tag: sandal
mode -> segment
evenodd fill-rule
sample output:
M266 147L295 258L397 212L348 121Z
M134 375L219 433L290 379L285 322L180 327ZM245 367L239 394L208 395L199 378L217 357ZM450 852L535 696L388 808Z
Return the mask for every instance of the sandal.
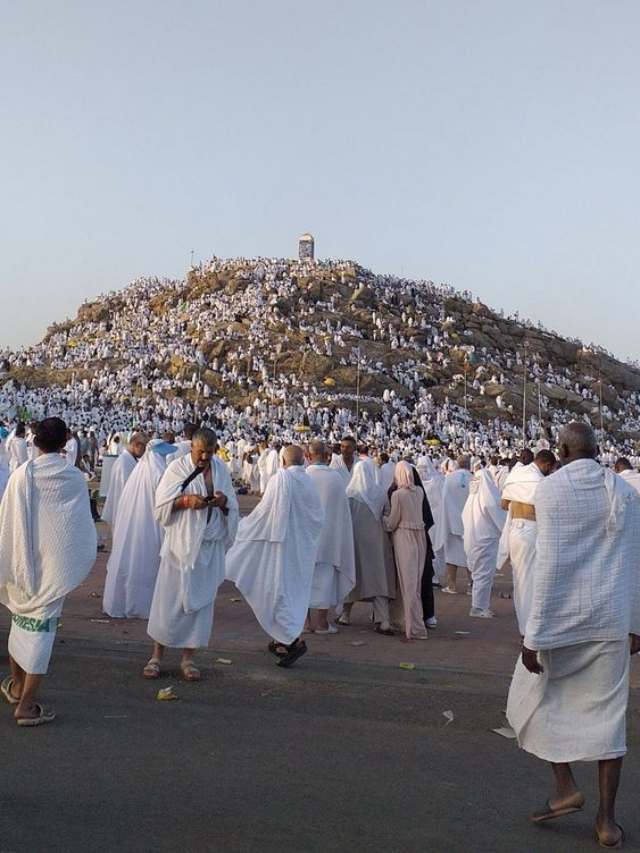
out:
M189 682L196 682L201 680L201 672L190 659L189 661L183 661L180 666L181 671L185 680Z
M579 798L577 796L574 804L569 805L555 809L551 808L548 800L544 808L536 812L531 816L531 820L535 823L541 823L578 812L582 810L584 805L584 796L581 803Z
M161 660L152 657L145 666L142 671L142 677L149 679L158 679L161 673L160 666Z
M287 653L287 646L283 644L276 641L270 641L268 644L268 651L278 657L281 657Z
M305 641L298 639L288 647L286 653L278 658L276 665L283 667L289 667L297 660L307 652L307 645Z
M34 707L38 716L32 717L17 718L17 725L23 727L32 727L55 721L56 716L55 712L50 709L45 708L41 705L37 703L34 703Z
M14 696L11 692L11 687L13 686L14 680L12 676L8 676L8 677L4 679L0 685L0 690L2 694L6 700L9 704L14 705L18 704L20 700Z

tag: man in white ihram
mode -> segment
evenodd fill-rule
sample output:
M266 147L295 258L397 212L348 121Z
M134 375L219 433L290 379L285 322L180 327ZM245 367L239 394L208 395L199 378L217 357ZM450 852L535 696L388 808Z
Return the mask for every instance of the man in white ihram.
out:
M447 585L441 591L450 594L457 594L457 578L458 568L467 569L467 592L471 596L471 576L468 570L463 538L462 514L469 492L469 487L472 477L469 468L470 461L468 456L460 455L457 461L457 468L446 475L443 489L441 509L437 524L434 547L436 552L443 548L446 570Z
M68 466L60 454L66 441L66 423L55 416L39 422L35 428L35 442L40 454L36 459L27 461L11 476L0 510L0 600L12 614L8 646L11 674L3 681L0 689L6 700L15 707L14 716L19 726L34 726L54 721L55 713L36 702L37 692L48 669L58 622L66 595L82 583L95 561L97 540L91 513L85 479L77 468Z
M358 463L356 456L356 449L357 447L355 438L347 435L342 438L340 442L340 454L332 456L330 463L330 468L337 471L343 479L345 489L349 484L355 467Z
M279 467L279 458L277 450L273 447L269 447L267 442L263 440L259 444L260 451L257 464L260 481L260 494L264 494L270 480L275 474Z
M306 644L300 637L307 613L321 527L324 517L317 488L305 472L303 451L299 446L291 445L284 450L283 465L270 480L262 500L249 516L240 522L235 543L227 555L226 573L248 602L261 626L274 639L268 644L269 651L276 655L278 666L289 667L308 650Z
M556 792L532 818L536 824L581 810L586 801L574 778L570 762L599 761L599 805L595 826L600 846L611 850L622 847L625 833L615 820L615 802L626 743L626 711L628 699L630 654L640 651L640 495L622 479L596 462L597 445L594 431L584 423L573 423L564 428L558 441L562 469L540 483L534 497L537 521L537 542L532 605L522 650L509 691L507 716L522 748L551 763L556 782Z
M500 507L500 494L488 469L481 469L470 484L469 493L462 515L462 520L464 531L464 546L473 583L472 590L472 604L469 616L490 619L495 615L490 607L490 601L492 582L496 567L496 561L500 537L508 514Z
M639 492L640 492L640 474L634 469L629 460L625 457L619 457L614 464L614 469L615 473L622 477L625 481Z
M109 483L106 501L100 518L109 524L113 533L116 521L119 501L127 481L133 472L138 461L144 454L149 438L144 432L137 432L132 437L127 447L119 456L112 468Z
M309 608L317 610L318 620L314 630L315 634L334 634L339 630L328 618L329 611L334 612L356 585L356 575L353 531L349 505L342 477L328 466L328 451L324 442L317 440L310 442L309 451L310 466L305 470L317 488L325 518L320 537L314 570Z
M497 556L496 567L501 569L506 559L510 558L513 576L514 603L520 634L524 636L531 606L537 530L536 516L533 498L536 490L541 481L551 473L556 462L554 454L548 450L541 450L529 465L516 464L505 480L501 495L501 505L508 513Z
M165 530L155 517L156 490L167 467L167 458L173 458L173 446L158 439L152 439L147 445L146 452L125 484L118 506L118 513L107 570L103 600L103 612L113 618L133 618L148 619L160 564L160 553Z
M156 494L156 517L165 529L160 566L152 601L147 632L154 642L152 657L143 669L143 677L159 678L165 647L182 648L181 671L186 681L198 681L202 675L193 660L194 649L208 646L212 632L215 598L225 573L225 553L234 541L239 516L238 505L227 467L216 454L217 436L211 429L199 429L194 433L190 454L180 456L169 464L158 486Z

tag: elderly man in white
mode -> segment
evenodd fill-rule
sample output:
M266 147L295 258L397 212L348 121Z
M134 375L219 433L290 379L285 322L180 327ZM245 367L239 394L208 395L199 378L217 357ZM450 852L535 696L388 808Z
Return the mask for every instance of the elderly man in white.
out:
M599 806L596 818L596 832L601 847L618 850L623 844L624 832L615 820L615 803L623 757L626 752L626 711L628 699L630 654L640 651L640 495L621 478L596 463L597 443L594 431L584 423L571 423L560 433L559 453L563 468L540 483L534 495L537 524L537 543L532 604L522 650L509 691L507 715L522 748L551 763L556 781L556 792L532 818L536 824L581 810L586 801L574 778L570 762L599 761Z
M160 565L149 616L148 633L154 642L152 657L143 669L143 677L159 678L165 647L182 648L181 671L186 681L198 681L202 675L193 662L194 649L208 646L212 631L215 598L225 572L225 552L233 543L239 519L238 505L227 466L216 454L217 436L211 429L200 429L194 433L190 454L180 456L169 464L156 490L156 517L165 529Z
M112 468L107 495L101 518L110 525L113 533L117 517L118 505L127 480L133 472L139 459L144 455L149 438L144 432L135 432L127 447L119 456Z

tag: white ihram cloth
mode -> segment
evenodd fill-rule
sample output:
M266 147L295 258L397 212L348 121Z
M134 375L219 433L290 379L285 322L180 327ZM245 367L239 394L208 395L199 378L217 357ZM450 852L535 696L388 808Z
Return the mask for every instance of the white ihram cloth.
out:
M386 495L394 480L395 465L396 463L390 460L376 469L377 480L378 484Z
M496 567L500 569L508 557L511 561L513 581L513 599L520 634L524 636L532 603L537 531L537 522L529 519L514 519L512 509L510 505L501 538L497 556ZM501 494L502 500L515 501L529 505L534 505L534 496L539 484L545 479L535 462L525 466L519 463L512 470L506 478Z
M472 476L468 470L460 469L447 474L444 481L441 510L436 527L436 534L434 547L436 551L444 548L444 559L447 564L465 568L467 563L463 539L462 513L468 496L469 486Z
M273 448L268 448L259 455L257 464L260 481L260 493L264 494L270 480L278 470L280 466L278 452Z
M321 530L313 577L309 607L325 609L334 608L341 604L355 585L356 577L353 532L350 509L342 478L326 465L312 464L306 469L306 473L316 485L325 517Z
M58 454L46 454L21 466L11 477L0 508L0 601L12 612L12 625L9 640L9 652L25 671L34 674L44 674L47 670L59 615L66 595L82 583L95 561L97 540L84 477L78 469L69 467Z
M324 517L317 488L301 465L280 469L270 480L262 500L249 516L240 522L235 543L227 555L226 576L233 581L250 605L263 630L277 641L286 645L293 643L301 635L308 609L317 549Z
M26 439L15 437L7 441L6 449L9 468L12 473L28 459L28 451Z
M107 566L107 575L103 599L103 611L113 618L137 618L148 619L160 563L160 551L165 531L155 516L155 498L157 487L167 466L165 458L154 450L151 441L144 455L127 481L120 497L110 557Z
M589 642L539 652L538 657L545 671L539 675L530 674L519 657L510 688L506 716L522 748L544 760L556 763L604 760L623 756L626 752L626 712L629 688L629 640L613 641Z
M191 440L182 440L175 443L175 451L166 457L167 465L172 461L182 456L190 453L192 444Z
M387 502L387 495L378 484L374 464L370 461L357 463L352 470L346 489L346 496L364 503L368 508L376 521L381 521L382 514Z
M640 473L634 470L626 470L620 472L619 476L636 490L640 493Z
M434 518L434 524L428 532L429 537L434 551L433 564L435 576L439 579L444 577L445 563L443 547L436 549L435 545L438 523L442 509L442 499L444 484L444 475L437 470L431 458L425 455L419 458L416 465L419 474Z
M257 465L257 455L251 451L247 455L243 463L243 474L244 482L248 485L250 492L259 492L260 484L260 478Z
M2 500L2 498L6 489L10 475L10 471L7 463L0 458L0 503Z
M333 470L337 471L343 479L343 483L345 488L349 485L355 470L359 464L358 459L354 458L351 470L347 468L341 455L337 454L333 454L329 467Z
M118 457L111 470L107 497L100 518L110 524L113 533L117 517L118 506L125 484L135 469L137 462L136 458L128 450L124 450Z
M147 632L155 640L165 646L184 648L199 648L207 646L211 637L215 599L218 588L224 579L225 552L234 542L239 516L238 505L226 464L215 455L211 460L211 471L214 491L223 493L227 498L228 516L224 515L221 509L214 508L207 522L208 510L173 509L174 500L181 495L195 494L207 497L207 490L203 473L195 477L183 491L182 485L195 469L190 455L183 455L171 462L164 473L156 491L156 518L166 530L160 554L161 560L152 602Z
M625 715L628 696L629 632L640 634L640 496L624 480L590 460L576 460L540 483L535 494L538 535L532 608L527 627L525 647L538 651L546 673L538 676L528 672L519 659L510 689L507 715L523 748L549 761L560 762L614 758L625 753Z
M486 610L490 608L490 598L493 576L496 569L496 562L499 540L508 514L500 506L500 493L489 471L485 469L479 472L470 484L469 493L462 515L464 534L464 545L468 567L471 572L473 581L472 596L472 606Z

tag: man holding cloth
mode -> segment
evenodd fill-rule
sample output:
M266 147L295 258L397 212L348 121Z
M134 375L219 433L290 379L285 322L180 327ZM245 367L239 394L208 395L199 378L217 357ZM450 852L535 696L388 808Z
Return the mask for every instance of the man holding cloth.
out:
M194 649L208 646L213 626L214 604L218 588L224 579L225 567L225 552L234 541L239 515L238 505L227 467L216 455L217 435L210 429L199 429L194 434L190 453L177 458L169 464L158 486L156 494L156 517L166 531L160 553L161 561L150 610L148 634L154 641L153 655L143 670L143 677L158 679L165 646L182 649L181 671L186 681L199 681L201 675L193 660Z
M551 763L558 788L545 807L531 816L538 823L582 810L585 799L575 782L570 763L576 761L599 761L599 805L596 820L597 839L603 848L620 849L625 833L615 821L615 801L626 744L626 711L628 699L630 654L640 651L640 496L624 480L596 463L597 443L594 431L584 423L571 423L560 433L559 453L563 468L540 483L533 497L538 527L531 610L527 624L523 649L509 691L507 716L522 748Z

